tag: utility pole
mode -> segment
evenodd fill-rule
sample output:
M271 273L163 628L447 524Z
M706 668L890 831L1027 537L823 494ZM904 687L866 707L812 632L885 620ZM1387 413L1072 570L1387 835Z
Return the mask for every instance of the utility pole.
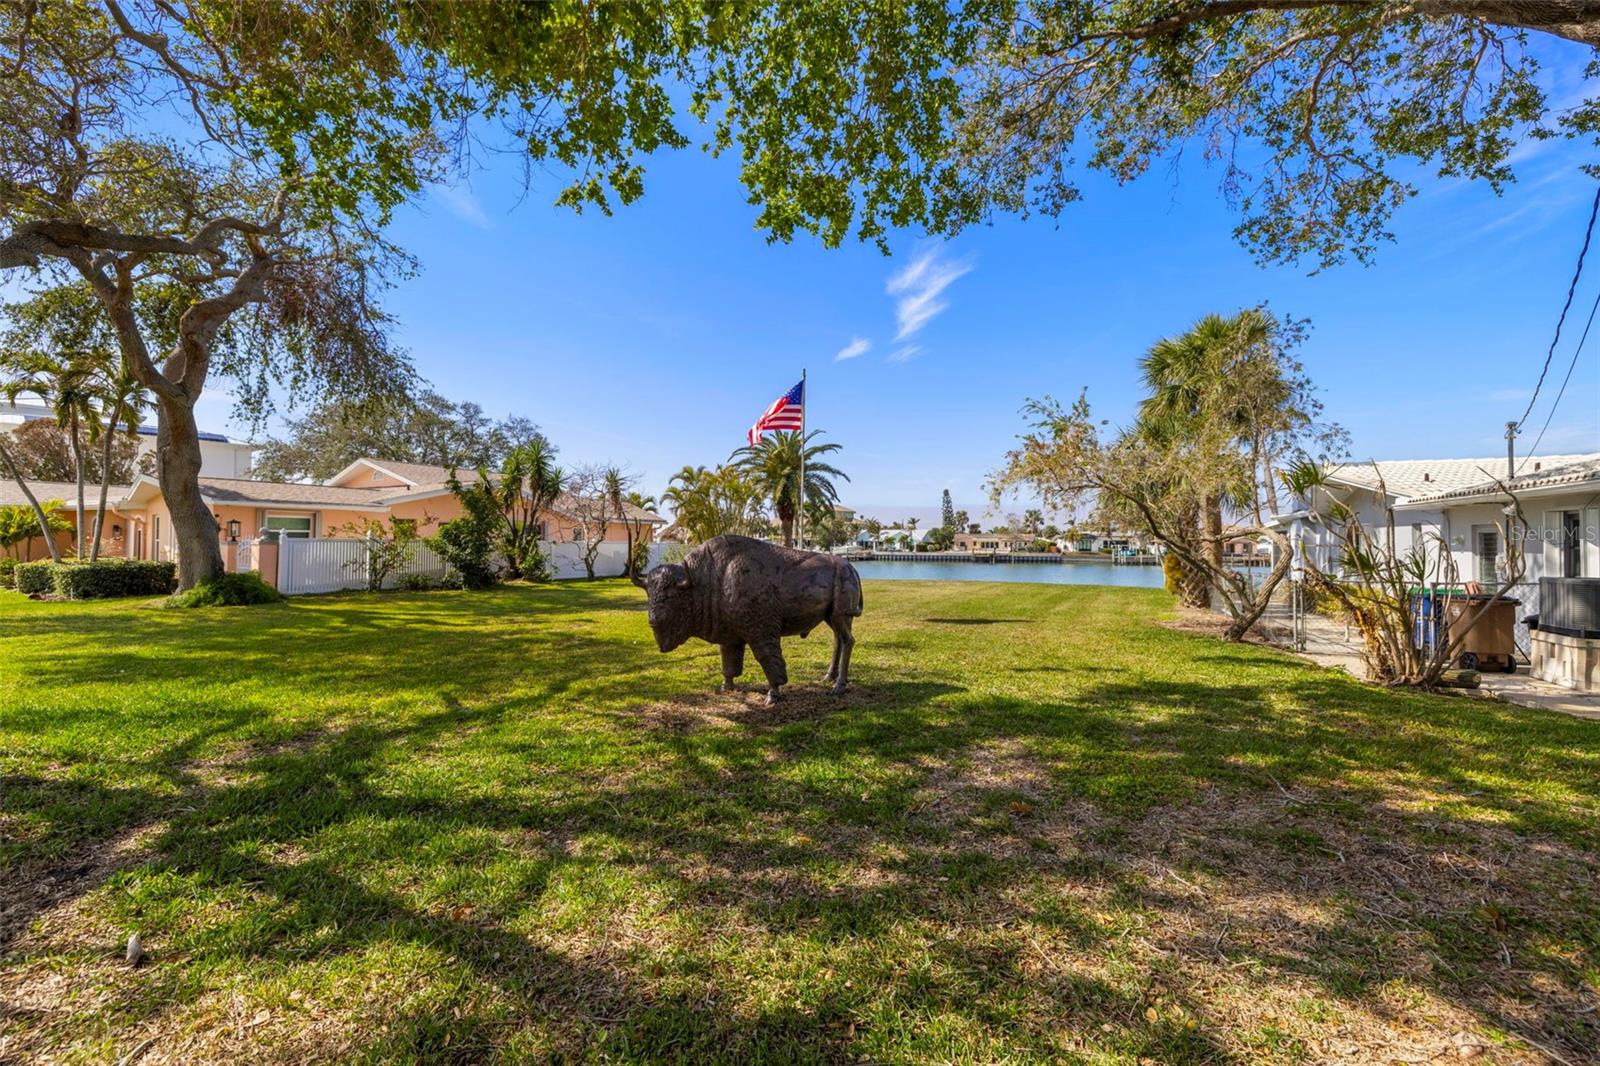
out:
M1507 455L1507 474L1508 480L1516 476L1514 440L1518 430L1518 423L1514 421L1507 421L1506 425Z

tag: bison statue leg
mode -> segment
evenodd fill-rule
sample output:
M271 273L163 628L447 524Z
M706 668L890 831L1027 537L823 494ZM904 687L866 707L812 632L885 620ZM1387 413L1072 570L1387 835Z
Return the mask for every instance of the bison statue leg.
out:
M831 683L835 694L843 693L848 687L849 664L854 643L852 631L853 618L849 615L830 619L829 625L834 635L834 646L831 666L824 678L824 683Z
M761 667L767 679L769 687L767 702L769 706L776 704L780 698L780 687L788 682L785 662L782 652L780 640L775 637L750 642L750 648Z
M735 679L742 674L744 667L745 644L740 642L721 645L723 680L721 687L721 692L733 691Z

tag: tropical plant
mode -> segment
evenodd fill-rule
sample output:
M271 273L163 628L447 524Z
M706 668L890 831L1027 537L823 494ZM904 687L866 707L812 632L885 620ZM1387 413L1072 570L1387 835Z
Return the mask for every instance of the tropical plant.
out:
M60 500L50 500L40 503L31 502L27 505L0 505L0 547L9 557L16 558L18 545L28 545L31 559L31 540L42 535L52 549L52 559L60 561L54 549L54 535L69 530L72 526L57 513L66 505Z
M838 443L812 443L823 431L813 429L802 438L800 432L779 430L764 436L756 443L737 450L729 460L753 479L772 504L786 546L794 546L795 521L804 506L831 507L839 501L834 479L849 481L849 477L822 458L841 449Z
M642 573L648 561L648 521L642 514L652 512L657 505L656 499L633 489L637 479L626 474L616 466L606 468L603 481L605 494L611 508L623 526L627 543L627 552L624 575L631 580Z
M700 543L722 534L760 536L768 529L768 522L763 511L764 495L761 487L740 468L733 466L715 468L685 466L672 478L662 496L662 501L672 508L676 524L686 532L691 542Z
M1233 477L1242 462L1232 427L1219 418L1195 419L1183 434L1164 439L1134 430L1103 441L1083 395L1068 408L1049 397L1028 402L1023 409L1031 424L1016 448L1007 453L1005 465L990 478L990 493L997 505L1004 496L1023 488L1035 493L1050 510L1065 510L1091 497L1103 517L1122 528L1142 528L1177 558L1185 575L1196 574L1229 618L1224 639L1240 641L1262 614L1290 565L1289 544L1279 530L1265 526L1224 529L1219 537L1250 535L1269 538L1277 549L1273 566L1258 584L1247 574L1212 562L1211 538L1195 534L1196 518L1205 500Z
M424 518L421 523L415 519L391 517L387 522L369 519L334 528L335 535L361 539L364 543L363 556L359 559L344 563L346 569L365 569L368 591L374 592L381 591L391 576L408 565L415 557L417 547L421 539L418 532L419 524L427 524L432 520Z
M474 521L491 530L506 563L509 578L540 577L545 561L538 542L541 519L562 492L565 475L555 463L556 448L540 434L509 450L498 473L480 465L473 481L463 482L453 470L447 484Z

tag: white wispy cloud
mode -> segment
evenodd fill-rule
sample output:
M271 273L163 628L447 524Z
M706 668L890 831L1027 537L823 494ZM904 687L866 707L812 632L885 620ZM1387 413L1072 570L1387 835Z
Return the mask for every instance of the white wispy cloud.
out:
M1508 388L1489 391L1485 398L1492 402L1510 402L1526 400L1532 395L1531 388Z
M948 308L948 301L943 298L943 293L955 281L972 270L970 262L943 259L937 246L920 254L904 268L891 276L886 285L887 293L896 297L897 340L905 340L919 331L932 319Z
M921 351L921 347L917 345L905 345L896 350L888 357L888 361L898 363L909 361L917 355Z
M479 229L488 230L493 228L493 224L471 191L463 186L439 185L432 188L432 196L450 212L462 220Z
M864 338L854 337L849 344L840 350L835 357L835 361L844 361L856 358L864 354L872 348L871 342Z

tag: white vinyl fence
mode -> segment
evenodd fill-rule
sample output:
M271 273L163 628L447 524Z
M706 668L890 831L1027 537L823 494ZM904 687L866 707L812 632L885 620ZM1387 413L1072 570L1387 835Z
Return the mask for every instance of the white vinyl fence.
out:
M583 560L586 545L579 542L541 542L541 547L548 557L553 580L584 579L588 575ZM627 545L623 542L606 541L601 543L594 561L595 577L614 577L623 575L626 570ZM652 542L649 546L649 558L647 569L659 564L668 545Z
M330 592L348 589L366 589L368 580L367 566L368 546L364 539L348 538L303 539L284 537L280 543L279 572L279 590L286 595ZM439 582L446 576L447 567L443 560L427 545L419 542L414 545L410 561L387 578L385 588L396 587L405 576L422 575Z
M367 588L367 542L362 539L317 539L283 538L280 544L278 589L287 596ZM560 581L587 577L583 559L585 545L571 542L540 542L550 561L553 578ZM445 577L448 569L443 559L424 543L416 543L410 562L386 579L385 588L396 587L406 575L421 575L438 582ZM625 572L627 548L625 542L602 542L594 563L596 577L616 577ZM658 565L669 545L653 543L649 546L649 566Z

